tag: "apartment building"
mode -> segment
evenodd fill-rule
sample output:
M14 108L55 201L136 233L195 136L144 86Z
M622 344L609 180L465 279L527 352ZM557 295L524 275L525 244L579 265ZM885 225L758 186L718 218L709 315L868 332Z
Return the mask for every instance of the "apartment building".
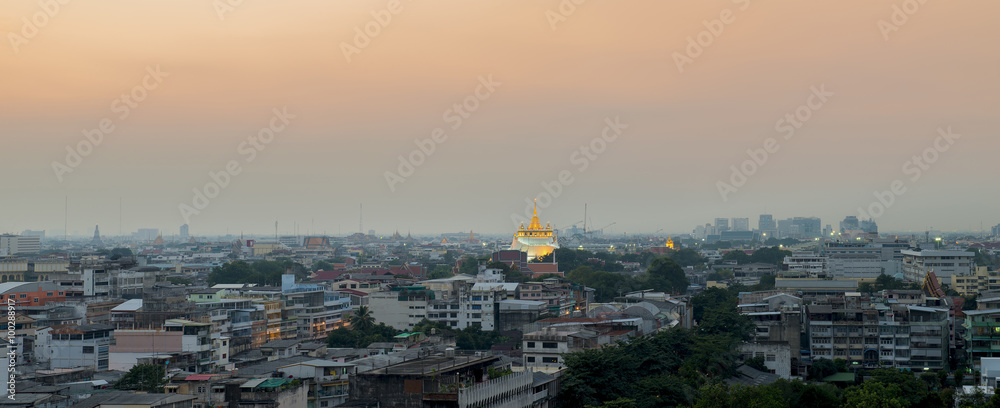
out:
M781 276L789 278L825 278L827 275L826 265L827 261L826 257L817 254L812 252L795 252L790 256L786 256L783 261Z
M963 296L974 296L987 291L995 291L1000 290L1000 272L996 271L989 271L987 267L978 265L970 275L958 275L952 276L952 287Z
M777 293L766 296L756 296L752 293L741 296L738 311L751 319L755 327L752 338L748 343L741 345L740 350L746 359L764 355L766 368L771 372L787 379L799 375L804 375L806 366L801 357L801 339L803 331L802 316L803 309L802 299L786 293Z
M928 250L902 250L903 260L902 268L905 279L916 282L922 282L928 273L933 271L943 284L952 284L952 276L962 276L971 275L974 269L973 264L974 253L962 251Z
M867 298L857 293L847 293L841 297L832 297L806 307L808 318L808 335L812 360L841 358L866 367L890 367L910 369L928 369L937 370L947 367L949 354L949 310L895 303L879 297Z
M89 367L99 371L109 371L110 347L115 344L115 328L109 325L97 324L88 324L76 326L48 327L36 330L34 353L39 360L49 363L51 368L66 368Z

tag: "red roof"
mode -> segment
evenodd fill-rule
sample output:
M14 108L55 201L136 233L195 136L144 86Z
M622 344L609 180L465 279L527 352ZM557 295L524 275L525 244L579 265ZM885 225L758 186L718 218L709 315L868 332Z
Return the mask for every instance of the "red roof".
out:
M530 270L530 272L538 274L541 273L559 273L558 264L554 263L529 263L526 268Z
M214 374L197 374L193 375L189 375L183 380L188 381L205 381L210 380L213 375Z

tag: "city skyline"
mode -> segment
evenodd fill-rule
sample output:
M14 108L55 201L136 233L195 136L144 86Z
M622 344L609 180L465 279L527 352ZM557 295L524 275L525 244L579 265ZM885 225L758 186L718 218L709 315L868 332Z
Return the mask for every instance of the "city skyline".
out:
M882 230L989 230L993 196L986 188L998 166L991 157L1000 145L995 136L1000 54L978 44L999 29L986 20L1000 5L980 4L975 8L931 2L900 18L891 4L853 1L814 5L719 1L676 5L647 1L630 8L588 2L565 14L556 2L473 3L446 6L404 2L392 13L379 1L340 4L309 1L245 5L220 10L201 2L63 5L29 39L21 17L45 12L36 2L14 1L0 27L24 40L9 40L0 66L5 145L0 160L16 177L6 177L0 232L63 229L65 198L69 196L69 230L85 235L98 224L109 234L119 231L119 200L123 200L122 229L157 228L174 232L186 222L194 235L273 231L273 224L334 235L357 230L359 202L365 205L365 230L512 233L530 199L557 196L541 209L542 219L562 228L582 218L585 202L594 225L612 224L620 232L687 231L716 217L816 216L833 226L848 215L863 215L900 180L899 190L881 198L890 203L877 221ZM236 162L222 188L196 215L181 207L197 207L197 191L224 179L228 164ZM101 141L77 162L70 155L103 128ZM455 37L427 29L443 25L468 35ZM956 134L941 144L942 131Z

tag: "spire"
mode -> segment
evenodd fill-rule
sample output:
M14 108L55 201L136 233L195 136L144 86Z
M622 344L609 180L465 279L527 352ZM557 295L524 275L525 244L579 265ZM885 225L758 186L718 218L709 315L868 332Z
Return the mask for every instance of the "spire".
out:
M542 229L539 218L537 214L537 199L536 197L534 207L534 212L530 223L528 227L529 230L538 230Z

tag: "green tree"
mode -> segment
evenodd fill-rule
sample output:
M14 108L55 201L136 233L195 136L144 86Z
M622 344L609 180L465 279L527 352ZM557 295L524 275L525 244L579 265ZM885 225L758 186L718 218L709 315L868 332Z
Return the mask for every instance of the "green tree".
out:
M451 267L447 265L436 265L428 274L428 279L441 279L450 277L454 276L453 272Z
M312 271L315 272L322 270L325 271L330 271L334 270L334 265L326 260L319 260L314 262L312 266Z
M139 391L151 393L163 393L163 387L167 384L165 371L164 367L158 365L148 364L139 364L134 366L112 385L114 389L130 391Z
M646 274L646 284L654 290L678 294L682 294L686 292L689 285L689 282L685 275L683 270L679 264L670 258L661 257L653 260Z
M821 358L815 360L809 368L809 378L818 381L823 379L838 372L836 364L832 360Z
M130 248L120 247L119 248L115 248L110 251L109 256L109 260L117 260L123 257L130 257L134 255Z
M758 356L747 359L744 363L748 366L757 370L765 372L768 372L768 369L765 364L765 358L762 356Z
M769 274L761 275L759 283L758 283L755 288L756 291L772 290L775 288L776 279L775 275Z
M753 254L750 257L751 262L756 263L762 263L779 265L783 262L785 257L793 255L791 251L784 250L776 246L768 247L755 250Z
M876 381L868 381L859 386L849 387L845 392L845 408L904 408L910 406L903 394L899 386L892 384L887 385Z
M741 250L733 250L723 255L722 260L723 262L727 262L734 261L738 264L747 264L751 263L751 257L745 252Z
M352 327L361 332L370 332L375 326L375 320L367 306L362 305L358 307L350 318L350 320Z

